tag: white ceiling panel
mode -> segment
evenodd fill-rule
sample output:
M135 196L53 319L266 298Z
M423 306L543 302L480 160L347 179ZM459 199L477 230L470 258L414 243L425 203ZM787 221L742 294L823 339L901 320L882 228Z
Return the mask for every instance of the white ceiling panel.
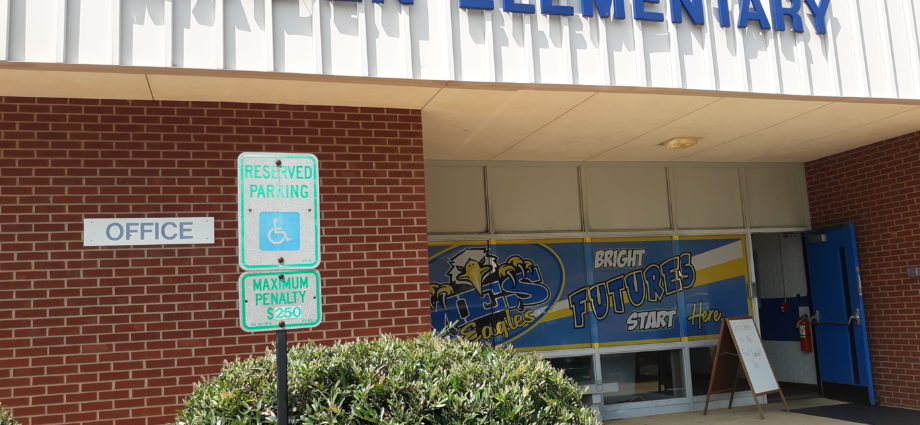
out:
M811 141L785 150L780 150L755 159L759 161L770 162L807 162L827 156L834 153L842 152L867 145L867 141L881 141L917 131L920 127L920 106L881 120L849 130Z
M570 160L575 161L593 159L614 148L648 132L717 101L718 97L696 96L679 96L652 94L613 93L598 93L572 109L562 116L546 125L520 143L494 159L503 160L531 160L540 157L563 161Z
M628 161L633 160L676 160L736 140L742 139L752 133L769 128L826 105L828 102L761 99L725 98L640 136L598 158L600 160ZM690 149L665 149L661 143L676 137L698 137L702 139L698 145Z
M707 149L705 144L696 146L703 149L698 153L692 153L680 159L691 161L709 161L744 162L748 161L769 162L779 153L791 150L807 143L846 132L913 109L912 105L856 103L834 102L787 120L724 144ZM868 144L882 139L865 138L863 143ZM913 129L906 132L920 130L920 121ZM832 149L827 149L828 154L832 153Z
M589 92L544 91L521 90L517 91L453 89L445 88L423 109L424 139L433 141L426 145L426 159L475 159L480 160L493 159L517 144L546 123L552 121L593 94Z

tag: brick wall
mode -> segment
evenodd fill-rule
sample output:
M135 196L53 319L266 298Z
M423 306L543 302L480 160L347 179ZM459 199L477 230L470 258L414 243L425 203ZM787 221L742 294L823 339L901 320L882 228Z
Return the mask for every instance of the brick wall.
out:
M274 333L247 334L239 329L237 306L236 156L243 151L312 152L320 158L323 264L324 323L315 329L290 332L291 344L311 340L327 343L386 333L409 336L430 329L427 288L426 223L420 111L414 110L250 104L62 99L0 98L0 399L23 424L158 424L169 422L198 377L215 374L224 360L264 352L274 339ZM83 217L208 216L215 217L215 244L124 247L83 247L81 230Z
M812 221L816 227L854 221L857 235L872 364L877 396L880 402L887 405L920 408L920 296L920 278L907 278L906 268L920 266L920 133L915 133L825 158L806 164L807 179Z

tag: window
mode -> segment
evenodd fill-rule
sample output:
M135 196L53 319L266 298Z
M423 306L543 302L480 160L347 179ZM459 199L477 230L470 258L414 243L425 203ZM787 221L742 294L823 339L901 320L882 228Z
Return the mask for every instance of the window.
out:
M550 358L546 360L554 367L563 371L566 375L574 380L580 385L591 385L595 383L592 356L581 356L577 357L566 357Z
M691 375L693 383L692 388L693 395L699 396L708 394L708 388L711 375L712 362L716 347L698 347L689 349ZM750 389L746 379L743 375L743 371L739 366L739 375L737 380L736 387L738 392L745 391Z
M681 350L662 351L601 355L601 367L603 384L616 384L616 391L608 391L603 394L604 404L612 404L630 402L659 400L686 397L686 390L684 386Z

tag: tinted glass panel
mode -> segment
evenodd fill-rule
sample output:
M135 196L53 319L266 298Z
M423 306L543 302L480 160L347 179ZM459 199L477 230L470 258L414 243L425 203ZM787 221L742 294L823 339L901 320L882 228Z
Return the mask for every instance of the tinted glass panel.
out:
M589 385L595 383L592 356L580 356L578 357L563 357L546 359L556 368L563 370L565 374L573 379L581 385Z
M604 384L617 384L618 391L604 393L604 403L609 404L667 399L685 397L686 391L684 386L681 354L681 350L601 355L602 376Z
M693 395L699 396L700 395L707 395L713 360L716 347L699 347L689 349L691 375L693 380L692 385ZM750 388L743 374L743 370L739 366L739 373L737 381L737 391L748 391Z

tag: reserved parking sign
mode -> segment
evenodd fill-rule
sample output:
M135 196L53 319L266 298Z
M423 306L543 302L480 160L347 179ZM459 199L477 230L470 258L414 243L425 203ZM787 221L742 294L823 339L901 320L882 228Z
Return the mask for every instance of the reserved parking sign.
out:
M245 270L271 269L314 269L320 264L318 181L318 159L311 154L261 153L243 153L238 157L239 237L239 264Z

